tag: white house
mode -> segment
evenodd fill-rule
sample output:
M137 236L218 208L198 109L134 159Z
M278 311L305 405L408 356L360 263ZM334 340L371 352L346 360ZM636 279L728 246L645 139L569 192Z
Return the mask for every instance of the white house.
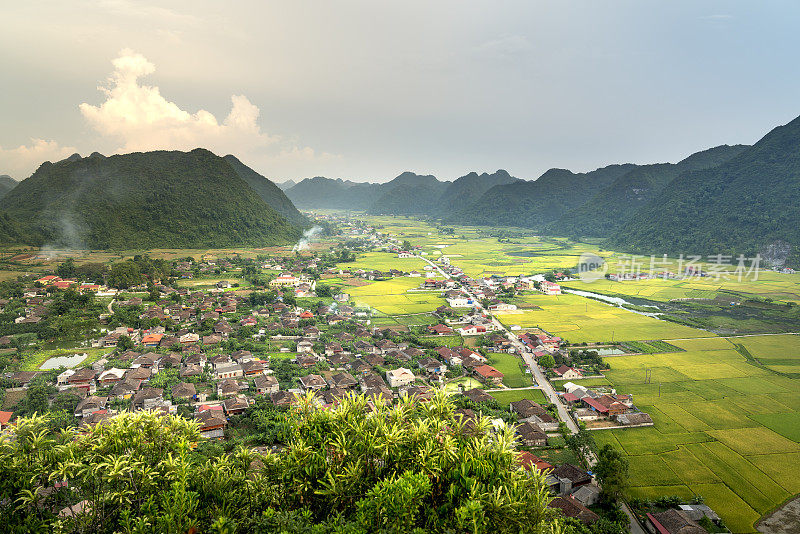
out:
M560 286L556 283L545 280L545 281L540 282L539 290L543 293L549 295L558 295L562 294Z
M414 382L416 378L414 374L409 369L403 368L399 368L394 370L390 370L386 372L387 381L390 387L400 387L408 385Z
M464 296L452 297L445 299L450 307L470 307L473 303L471 299L470 300L465 294Z

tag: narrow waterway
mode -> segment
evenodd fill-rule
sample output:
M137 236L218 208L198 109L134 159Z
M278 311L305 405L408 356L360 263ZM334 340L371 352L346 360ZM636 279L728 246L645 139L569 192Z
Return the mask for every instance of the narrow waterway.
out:
M574 294L580 296L597 300L613 306L635 306L641 308L652 308L659 311L648 312L627 308L626 309L631 312L650 317L658 318L662 313L659 307L651 304L638 304L619 297L614 297L581 290L566 289L562 289L563 293Z

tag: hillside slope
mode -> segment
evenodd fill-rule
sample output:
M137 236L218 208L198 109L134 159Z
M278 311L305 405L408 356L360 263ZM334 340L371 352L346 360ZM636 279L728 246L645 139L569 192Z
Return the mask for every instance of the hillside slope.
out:
M292 242L300 236L300 229L270 208L246 182L241 179L226 160L202 148L189 152L161 151L105 157L97 154L84 158L76 155L56 163L44 162L32 176L23 181L0 202L0 217L5 234L14 233L26 244L121 249L167 247L183 248L274 245Z
M308 225L308 221L297 209L282 190L274 183L248 166L242 163L239 159L232 155L226 155L224 158L232 167L239 177L249 184L252 189L259 195L264 202L289 221L300 226Z
M435 209L437 200L447 187L448 182L441 182L431 175L420 175L406 171L385 184L373 184L380 192L379 196L367 209L368 213L379 214L410 215L426 215Z
M756 143L728 161L714 168L684 173L669 183L663 191L642 208L607 242L608 246L651 254L709 254L742 253L752 255L771 243L782 241L796 247L800 246L800 116L786 125L775 128Z

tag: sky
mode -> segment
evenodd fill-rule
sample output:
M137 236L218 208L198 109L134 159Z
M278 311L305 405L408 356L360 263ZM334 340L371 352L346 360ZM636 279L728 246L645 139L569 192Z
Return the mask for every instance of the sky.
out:
M274 181L319 176L382 183L407 170L451 180L469 172L505 169L518 178L534 179L552 166L583 172L610 164L677 161L696 151L722 144L753 143L774 127L800 116L800 69L796 68L800 46L800 3L793 1L558 1L373 0L257 1L46 0L7 3L0 18L0 118L0 172L23 180L45 160L56 161L76 152L113 154L160 149L186 150L201 146L223 155L230 153Z

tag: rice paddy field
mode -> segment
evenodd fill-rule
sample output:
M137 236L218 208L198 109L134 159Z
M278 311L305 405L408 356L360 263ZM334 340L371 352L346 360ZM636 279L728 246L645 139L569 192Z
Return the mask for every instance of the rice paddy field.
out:
M740 281L734 276L728 276L727 280L721 277L717 280L713 277L691 278L681 280L663 279L655 279L631 281L614 281L603 279L587 283L577 281L565 284L576 289L608 294L631 297L638 297L661 302L683 298L713 299L730 291L745 296L767 298L780 302L791 302L800 303L800 273L786 274L765 270L759 272L757 279L744 279Z
M475 278L493 275L525 275L575 267L582 253L591 252L602 255L598 248L592 245L581 243L570 244L562 240L545 239L537 237L516 238L512 243L500 242L495 238L478 237L463 239L441 241L440 245L449 245L437 248L433 253L439 252L450 257L452 262L457 264L467 275Z
M572 294L553 295L531 294L520 298L524 302L535 306L539 309L518 310L511 313L496 313L497 318L506 326L519 325L524 329L537 327L559 336L573 343L607 341L632 341L703 337L709 336L708 332L642 315L626 310Z
M620 392L631 393L637 406L652 415L655 425L648 428L597 431L593 434L599 445L609 443L628 454L631 467L631 496L649 498L661 495L703 496L706 502L720 514L733 532L755 532L754 522L800 491L800 381L748 363L734 344L745 344L754 357L768 361L784 354L797 354L800 338L791 335L693 339L670 342L686 352L618 356L606 359L612 368L605 374L608 382ZM651 382L645 383L645 369L651 369Z
M421 272L427 264L424 260L416 257L412 258L398 258L396 254L384 252L367 252L358 254L356 261L340 265L341 268L346 268L352 270L377 270L386 272L392 269L408 272L415 270Z
M440 291L409 291L417 288L421 284L422 278L406 277L398 277L390 280L372 282L365 286L348 288L352 300L354 300L357 306L368 306L377 310L383 314L390 315L416 314L434 311L438 307L445 304L445 300L440 295Z
M777 372L795 374L800 373L800 336L791 334L784 335L745 337L737 338L735 342L744 346L760 363Z

